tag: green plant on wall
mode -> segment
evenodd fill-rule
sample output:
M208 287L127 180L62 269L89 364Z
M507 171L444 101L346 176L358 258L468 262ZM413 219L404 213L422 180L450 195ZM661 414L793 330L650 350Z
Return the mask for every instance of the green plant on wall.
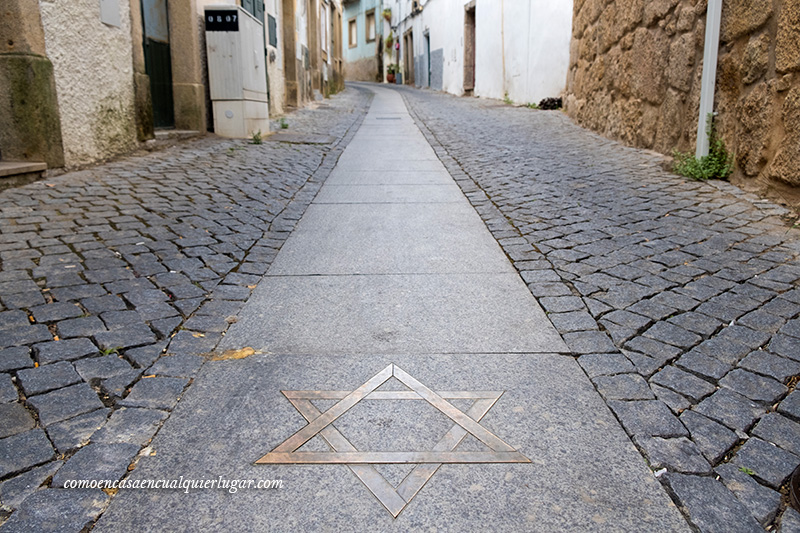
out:
M392 33L391 29L388 35L385 40L385 45L386 51L387 53L391 53L393 48L394 40L393 31Z
M392 12L391 8L385 8L382 13L382 15L387 22L391 22Z
M733 156L728 152L724 143L717 135L713 112L707 115L707 125L706 129L709 141L709 154L699 159L689 153L685 153L674 150L673 154L674 160L673 171L678 174L696 180L721 179L727 179L733 169Z

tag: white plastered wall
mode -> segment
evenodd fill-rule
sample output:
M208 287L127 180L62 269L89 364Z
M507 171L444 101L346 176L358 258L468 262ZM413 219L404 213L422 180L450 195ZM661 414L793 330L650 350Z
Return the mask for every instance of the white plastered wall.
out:
M429 34L431 51L441 50L443 55L442 76L442 90L459 95L463 93L464 45L464 7L470 0L428 0L424 5L422 12L412 17L410 0L396 0L393 6L393 23L400 21L396 34L401 40L401 46L404 45L403 37L409 28L413 29L414 41L413 57L402 49L401 66L408 61L425 54L425 34ZM426 86L427 72L415 71L415 84Z
M476 51L475 96L502 99L506 95L515 102L522 103L537 102L546 97L559 96L565 87L569 61L569 49L572 27L572 0L476 0ZM414 33L414 57L425 53L424 33L429 32L431 51L442 49L444 58L442 77L443 91L459 95L463 93L464 51L464 12L469 0L426 0L421 14L409 17L411 3L407 0L396 0L392 7L397 10L395 22L400 21L398 33L401 37L411 26ZM417 81L425 82L424 73L417 73ZM403 62L411 58L404 53Z
M572 0L478 0L476 11L476 36L477 46L475 95L500 99L507 95L513 101L519 103L535 103L546 97L557 97L564 91L569 63L569 49L572 27Z
M120 27L110 26L100 21L100 3L96 0L67 0L49 1L41 0L40 8L45 37L47 54L53 65L59 107L66 167L73 167L105 159L133 148L137 145L135 119L131 32L129 2L120 0Z

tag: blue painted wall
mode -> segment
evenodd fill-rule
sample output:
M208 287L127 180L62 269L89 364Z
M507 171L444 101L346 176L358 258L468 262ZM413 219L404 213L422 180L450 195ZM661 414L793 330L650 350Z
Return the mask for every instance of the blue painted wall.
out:
M344 5L343 20L343 44L344 52L343 57L346 62L353 62L363 58L371 58L376 56L376 47L381 39L383 34L383 26L384 20L382 14L383 7L382 0L360 0L355 2L351 2ZM366 42L366 12L372 9L375 9L376 31L376 41ZM356 19L358 40L357 38L357 47L350 48L349 43L349 22L354 16Z

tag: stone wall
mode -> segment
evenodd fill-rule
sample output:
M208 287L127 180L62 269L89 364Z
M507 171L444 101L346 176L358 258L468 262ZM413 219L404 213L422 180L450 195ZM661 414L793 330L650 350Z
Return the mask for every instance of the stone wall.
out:
M365 81L374 82L379 80L379 67L377 57L365 57L352 61L348 61L344 63L344 75L346 80L351 81Z
M696 138L707 0L575 0L571 51L565 103L566 112L581 125L633 146L653 149L669 155L673 149L693 152ZM715 101L719 132L730 151L736 154L736 168L731 180L755 189L800 187L800 7L800 0L724 0Z
M63 166L64 162L59 113L52 63L46 56L45 41L37 0L3 0L0 10L0 159L10 160L44 162L51 168Z

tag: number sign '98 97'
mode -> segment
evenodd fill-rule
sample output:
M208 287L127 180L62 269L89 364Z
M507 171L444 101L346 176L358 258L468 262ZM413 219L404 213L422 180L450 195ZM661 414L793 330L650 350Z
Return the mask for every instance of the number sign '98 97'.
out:
M205 27L206 31L239 31L238 16L238 11L222 10L209 10L205 12Z

